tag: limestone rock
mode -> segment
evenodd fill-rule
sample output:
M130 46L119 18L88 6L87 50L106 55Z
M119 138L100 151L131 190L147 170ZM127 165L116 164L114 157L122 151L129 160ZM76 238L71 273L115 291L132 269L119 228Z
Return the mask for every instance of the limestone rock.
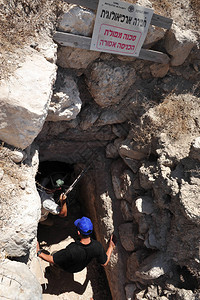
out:
M170 213L166 210L162 209L158 209L157 205L156 207L157 209L150 215L146 215L145 222L148 224L146 225L149 229L148 234L146 234L146 238L144 243L147 248L158 249L162 251L165 251L167 244L167 239L168 233L170 229L171 223L171 217Z
M145 215L140 215L138 216L134 215L134 218L137 220L139 228L139 233L143 235L144 234L146 234L149 229L150 225L151 227L152 219L150 215L147 215L143 214Z
M155 181L156 177L155 175L157 171L156 166L156 164L148 163L150 162L146 162L140 167L139 172L139 179L141 187L145 189L146 190L151 189Z
M119 153L121 157L127 157L136 160L140 160L144 159L147 155L147 150L145 146L143 147L138 145L132 141L128 139L127 139L123 141L123 142L119 148Z
M121 175L125 168L123 161L120 159L116 160L118 161L113 162L113 165L112 163L111 167L112 183L116 198L118 199L122 199L123 197L123 195L121 185Z
M166 32L166 29L160 28L161 27L156 27L152 25L150 25L148 31L147 35L144 42L143 47L149 47L156 43L157 41L161 40L164 36Z
M135 275L137 270L138 270L140 265L144 259L147 255L148 252L145 250L136 250L138 251L134 252L128 257L127 262L127 269L126 273L127 277L130 281L137 281L137 276Z
M123 173L122 176L123 191L124 197L122 197L130 203L132 203L134 195L134 185L133 185L135 178L135 176L131 170L126 169Z
M135 208L136 213L142 214L146 214L148 215L153 213L155 209L155 204L154 206L153 199L150 197L146 196L142 196L142 197L136 199L134 203L133 204L133 208Z
M169 70L169 64L152 64L150 67L151 73L153 77L158 78L162 78L166 76Z
M92 34L95 18L95 14L91 11L87 9L82 8L78 6L75 6L71 7L60 16L58 20L58 30L84 36L91 36Z
M133 183L134 179L134 175L131 170L122 170L124 169L124 165L121 160L118 160L118 163L113 163L112 166L112 180L115 193L117 199L124 199L130 202L131 203L133 199L134 192ZM117 168L120 167L120 169Z
M11 152L11 158L15 163L19 163L26 158L26 155L24 151L19 150L15 150Z
M169 272L170 271L172 266L168 257L166 257L165 253L159 252L157 252L144 259L144 260L135 273L137 277L142 279L145 280L152 280L158 278L163 275Z
M81 109L82 103L77 85L72 76L65 76L61 86L58 91L53 94L52 100L50 104L49 109L47 120L56 122L57 121L68 121L76 118Z
M199 298L197 294L197 298L196 297L194 293L190 290L182 289L177 289L176 293L175 295L177 300L189 300L187 299L193 300L197 299Z
M42 288L36 278L29 269L26 264L14 261L5 260L0 263L0 278L1 282L0 289L0 299L27 300L42 300Z
M37 149L33 147L26 160L27 165L28 167L17 165L13 163L13 166L8 166L13 177L10 180L7 175L8 169L4 175L1 182L3 189L1 187L1 196L3 200L1 204L0 218L2 222L1 224L0 239L0 248L4 251L7 256L16 257L27 256L27 260L33 249L35 254L36 241L38 222L40 218L41 210L41 201L35 185L35 175L37 171L37 167L39 162ZM8 191L11 196L8 198Z
M119 226L119 230L120 240L122 245L126 251L133 251L137 249L136 239L135 237L137 234L137 227L132 223L124 223Z
M151 298L149 299L154 298L156 299L156 297L160 296L158 295L158 291L157 286L153 285L149 285L151 286L148 286L146 295L144 295L148 298L147 299Z
M133 216L131 206L128 201L124 200L121 200L120 205L120 207L124 221L131 221L133 220Z
M189 156L194 159L198 159L196 160L200 161L200 137L197 137L192 143L191 145L190 152Z
M144 297L145 293L145 290L144 290L137 292L135 295L135 300L146 300L148 299Z
M123 160L128 167L134 172L132 173L137 173L138 169L139 169L141 164L139 160L138 162L138 160L123 156L123 158L122 156ZM120 143L118 147L118 148L120 147L122 143ZM139 189L139 181L138 183L138 187ZM137 190L137 187L135 187L136 188Z
M99 57L100 53L101 52L87 50L83 49L68 47L60 47L58 48L57 59L57 65L63 68L82 69L86 69L90 63L94 61Z
M104 62L99 62L93 64L90 71L86 74L87 78L86 82L90 91L90 92L94 99L96 103L102 107L107 107L111 105L119 103L120 101L126 94L131 85L133 84L136 79L136 74L134 69L127 66L125 66L122 68L115 64L108 63Z
M100 126L116 124L125 122L127 120L127 116L125 112L122 110L118 109L114 107L115 108L108 108L103 110L100 115L99 118L95 124L96 126Z
M45 41L45 43L42 39L41 43L40 43L35 47L34 48L43 55L45 59L51 63L56 63L57 55L57 44L53 43L53 41L52 40L48 41Z
M190 185L187 183L185 183L181 185L180 192L180 202L182 206L184 214L185 214L188 219L197 224L200 224L200 187L196 185Z
M0 139L13 146L24 149L30 145L41 130L46 118L49 105L52 93L52 86L55 80L56 72L56 66L46 61L39 53L34 50L27 50L27 53L24 57L24 61L9 79L9 81L3 79L0 84L0 111L1 109L0 121L1 125L0 130Z
M99 107L97 107L94 105L90 105L88 106L83 108L81 112L81 119L80 126L83 130L87 130L88 129L96 122L99 117L100 113Z
M188 30L182 30L178 27L176 25L172 25L171 29L169 31L166 35L165 42L165 48L168 53L172 56L172 58L170 62L172 66L178 66L184 63L189 54L196 42L196 38L194 34L190 29Z

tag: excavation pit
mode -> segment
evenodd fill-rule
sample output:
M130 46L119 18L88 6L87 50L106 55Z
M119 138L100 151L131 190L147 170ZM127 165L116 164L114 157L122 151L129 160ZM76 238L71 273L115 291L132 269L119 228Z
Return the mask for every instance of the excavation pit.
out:
M71 299L92 299L112 299L104 269L94 258L87 267L83 271L72 274L59 270L55 270L50 267L48 263L40 259L38 262L41 266L37 266L37 277L43 288L43 298L48 300L50 296L53 299L64 299L68 299L68 297ZM76 186L68 196L69 205L67 217L61 218L55 215L49 214L48 219L52 221L52 225L50 226L39 223L38 228L38 240L44 251L48 254L62 249L72 242L78 237L74 223L75 220L85 215L90 217L86 210L86 206L84 202L84 198L81 194L83 182L81 178ZM51 177L47 184L47 188L51 189L53 184L52 179L58 178L64 180L64 188L72 184L80 173L81 169L77 166L55 161L45 161L40 163L36 180L40 184L44 177ZM92 236L95 240L95 231ZM61 190L57 190L58 194L62 191ZM62 179L59 175L63 175Z

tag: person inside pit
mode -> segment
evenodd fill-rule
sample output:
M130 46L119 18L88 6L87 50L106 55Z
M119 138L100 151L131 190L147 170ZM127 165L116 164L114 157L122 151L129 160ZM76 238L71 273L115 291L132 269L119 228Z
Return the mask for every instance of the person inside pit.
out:
M58 174L56 174L56 178L54 178L54 179L56 183L51 189L46 188L50 180L48 177L43 178L39 187L38 186L38 191L40 196L41 202L41 217L39 221L40 223L41 224L50 226L53 225L53 220L52 218L48 218L49 214L49 213L53 215L57 215L60 217L66 217L67 215L67 206L66 201L67 197L64 193L60 193L58 198L60 204L57 203L58 201L55 201L55 192L59 191L64 183L65 182L61 179L60 179L62 175Z
M66 248L58 251L51 255L42 252L42 248L41 250L38 241L37 244L37 256L53 265L60 268L69 273L74 273L82 271L90 262L94 258L96 258L98 263L105 267L109 263L112 252L115 247L116 242L113 241L113 234L110 239L108 248L106 253L101 243L91 237L93 230L93 225L90 219L84 216L82 218L75 220L74 224L76 227L79 239L74 242L70 243Z

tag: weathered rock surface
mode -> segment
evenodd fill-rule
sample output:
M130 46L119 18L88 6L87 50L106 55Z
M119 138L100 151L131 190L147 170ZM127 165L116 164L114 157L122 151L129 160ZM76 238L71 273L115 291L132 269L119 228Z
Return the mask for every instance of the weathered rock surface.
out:
M169 70L169 64L152 64L150 67L151 73L153 77L162 78L166 76Z
M178 66L184 63L190 52L194 46L196 42L196 38L194 34L191 30L182 30L178 27L175 25L173 25L169 32L167 34L165 40L165 48L168 53L172 56L172 58L170 62L172 66Z
M17 257L27 257L27 261L32 254L32 248L35 254L35 249L38 220L40 219L41 209L41 201L35 185L35 176L39 162L37 150L33 148L31 154L28 154L26 162L32 167L24 166L15 166L14 161L11 166L8 160L6 167L4 166L6 172L4 172L1 182L1 220L0 245L2 253L6 256ZM1 156L3 151L6 151L7 155L12 156L12 150L6 149L1 150ZM9 171L12 175L11 180L9 180ZM10 197L7 196L9 192L12 193ZM16 188L16 183L19 186Z
M46 60L50 62L55 64L57 59L57 48L58 48L57 44L53 43L53 41L51 39L47 40L42 39L39 44L35 47L33 48L42 54Z
M0 277L1 281L0 290L0 298L3 299L29 300L42 300L42 288L36 278L26 265L23 263L12 261L6 259L0 263Z
M91 63L96 60L99 56L100 54L99 52L82 49L69 47L60 47L58 48L57 59L57 65L63 68L82 69L86 69L89 65ZM83 73L82 71L80 74Z
M121 157L127 157L136 160L141 160L143 159L147 156L148 150L146 146L141 146L134 142L129 139L125 139L121 144L119 148L119 153Z
M133 223L124 223L119 226L119 232L120 240L122 245L125 249L127 251L134 251L137 247L135 246L137 246L135 242L135 235L137 234L137 230L136 225L135 227Z
M120 207L124 221L133 221L133 216L131 206L128 201L122 200L121 199L120 206Z
M112 65L108 63L104 62L99 62L93 64L89 73L86 74L87 78L87 84L91 94L93 97L96 103L102 107L107 107L111 105L119 103L120 101L126 94L131 85L133 84L136 79L135 69L128 67L124 67L122 68L116 65Z
M71 6L73 7L69 7L65 12L65 8L64 10L64 14L61 14L61 15L58 20L58 30L75 34L87 36L91 36L94 24L95 18L95 14L91 11L87 9L77 6Z
M65 76L63 80L62 81L61 86L53 95L49 108L48 114L47 121L68 121L76 118L81 109L82 103L77 85L72 76Z
M198 137L192 142L190 150L190 154L189 154L191 158L196 159L199 161L200 161L200 137Z
M34 50L30 52L27 49L28 53L24 56L24 61L21 65L9 79L9 81L3 80L0 84L0 104L1 111L0 120L1 125L0 128L0 139L11 145L24 149L31 144L40 131L45 121L52 93L52 86L55 80L56 72L56 66L48 62L39 54Z
M182 206L184 214L185 214L187 218L196 224L200 224L200 187L196 185L190 185L186 183L183 183L180 189L180 202Z
M152 280L158 278L163 275L170 272L172 266L170 261L168 257L166 257L165 253L161 253L157 252L159 253L155 253L145 259L144 260L140 265L138 269L135 273L135 275L139 278L146 280Z
M155 43L163 38L165 34L166 30L162 28L157 27L150 25L148 31L146 38L143 45L144 48L147 48L151 46Z
M137 271L140 265L144 259L147 255L147 251L145 250L137 250L137 251L132 253L128 258L127 260L127 264L126 275L129 280L135 282L133 281L138 281L138 279L136 275L136 271Z
M155 207L154 202L152 198L147 196L142 196L144 197L137 198L134 203L134 206L133 206L135 210L135 214L145 214L149 215L153 213L155 209Z

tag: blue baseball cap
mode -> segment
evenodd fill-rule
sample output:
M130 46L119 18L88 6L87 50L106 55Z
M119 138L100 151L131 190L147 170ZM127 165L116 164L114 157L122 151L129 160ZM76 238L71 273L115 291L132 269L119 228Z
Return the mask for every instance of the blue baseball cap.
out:
M82 234L87 235L91 234L93 230L93 225L90 219L86 217L82 217L81 219L77 219L74 223L74 224L77 228Z

